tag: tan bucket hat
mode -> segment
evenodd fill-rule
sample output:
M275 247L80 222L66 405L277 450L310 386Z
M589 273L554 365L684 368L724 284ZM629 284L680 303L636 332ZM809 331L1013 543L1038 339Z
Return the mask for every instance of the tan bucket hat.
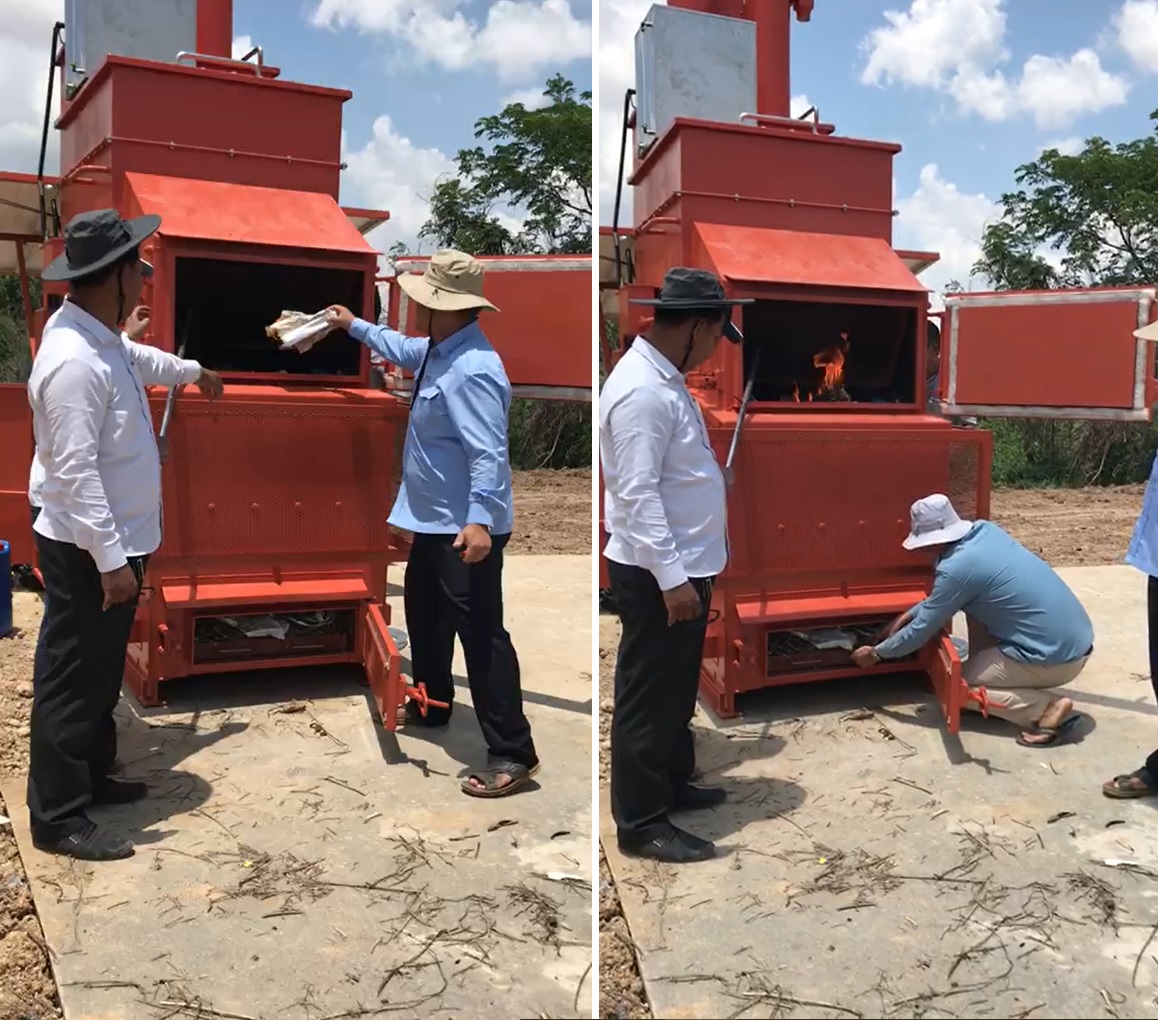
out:
M426 308L442 311L458 311L478 308L498 311L497 307L483 296L484 268L478 259L457 250L447 249L433 255L423 275L405 274L397 278L398 285L408 297Z
M1147 341L1158 341L1158 321L1136 330L1133 334L1135 338Z

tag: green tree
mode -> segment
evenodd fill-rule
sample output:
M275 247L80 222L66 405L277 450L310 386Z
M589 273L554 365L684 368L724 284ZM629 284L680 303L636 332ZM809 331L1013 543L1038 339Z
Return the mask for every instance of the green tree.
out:
M1002 196L1003 216L984 231L981 255L972 272L988 279L995 289L1040 290L1073 287L1158 283L1158 123L1148 136L1113 145L1101 137L1090 138L1079 153L1067 156L1052 148L1015 171L1016 189ZM1058 421L1013 421L992 423L995 438L994 479L1009 484L1103 484L1137 482L1146 479L1158 440L1155 427ZM1043 253L1056 252L1056 266ZM1158 122L1158 110L1149 119Z
M31 358L28 335L28 326L25 321L19 278L13 275L0 276L0 383L24 382L31 368ZM34 307L39 305L40 295L39 279L34 279L31 288Z
M438 182L430 201L431 215L419 234L423 239L481 254L582 254L591 252L592 196L592 116L590 92L577 92L573 83L558 74L547 81L543 94L547 104L533 110L520 103L509 104L498 114L481 118L475 125L475 137L485 144L461 150L456 159L457 173ZM502 225L495 211L503 207L527 216L517 233Z
M475 138L484 143L458 152L455 174L438 181L430 198L430 215L418 236L440 247L453 247L477 255L590 254L592 250L592 121L590 92L577 92L573 83L558 74L547 81L544 91L545 106L530 110L522 103L509 104L497 115L484 117L475 124ZM512 466L525 469L591 466L591 406L547 401L516 400L510 414L510 451ZM510 222L523 216L522 228L512 229L497 214L504 209L511 211Z

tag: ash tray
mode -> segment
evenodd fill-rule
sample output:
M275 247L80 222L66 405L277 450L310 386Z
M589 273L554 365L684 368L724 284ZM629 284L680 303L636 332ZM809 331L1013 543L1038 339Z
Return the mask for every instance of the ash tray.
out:
M964 638L953 636L951 640L960 660L964 663L968 658L968 641Z
M395 644L398 651L401 652L407 647L409 642L407 633L403 629L392 627L387 627L387 630Z

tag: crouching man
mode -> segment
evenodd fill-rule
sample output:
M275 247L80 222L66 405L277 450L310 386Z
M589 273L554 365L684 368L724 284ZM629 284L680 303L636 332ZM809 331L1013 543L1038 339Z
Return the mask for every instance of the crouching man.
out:
M1029 748L1053 745L1079 721L1071 699L1057 694L1056 689L1075 680L1093 652L1093 629L1088 615L1073 592L1050 566L990 521L962 521L947 496L938 494L917 501L911 507L911 532L902 545L908 550L927 550L936 561L934 583L928 597L893 622L881 643L856 649L853 660L863 668L907 656L940 635L959 610L967 616L970 655L963 666L963 676L971 688L984 689L983 701L990 713L1022 728L1018 743Z

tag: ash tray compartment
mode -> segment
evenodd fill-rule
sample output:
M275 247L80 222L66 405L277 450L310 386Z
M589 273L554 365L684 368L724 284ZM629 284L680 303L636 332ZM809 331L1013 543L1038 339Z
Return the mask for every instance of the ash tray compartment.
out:
M193 662L198 664L342 654L350 652L354 645L357 617L354 608L282 613L231 613L218 616L200 616L194 620Z
M769 630L766 634L766 675L771 676L779 674L802 673L835 669L854 668L850 654L855 648L869 643L891 621L892 617L842 626L834 626L786 631ZM912 661L916 656L908 656L896 661Z

